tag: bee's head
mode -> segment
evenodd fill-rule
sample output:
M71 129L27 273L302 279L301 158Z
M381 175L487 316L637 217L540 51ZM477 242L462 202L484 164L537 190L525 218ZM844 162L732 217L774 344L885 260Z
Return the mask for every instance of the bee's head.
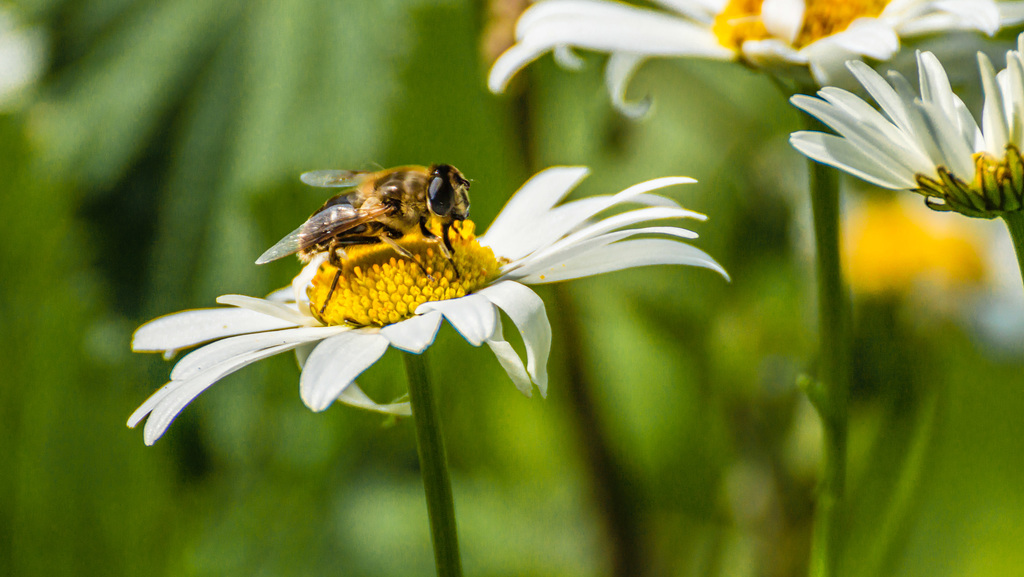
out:
M468 193L470 183L457 168L446 164L432 165L427 188L427 206L431 213L440 217L446 217L451 220L465 220L469 214L470 203Z

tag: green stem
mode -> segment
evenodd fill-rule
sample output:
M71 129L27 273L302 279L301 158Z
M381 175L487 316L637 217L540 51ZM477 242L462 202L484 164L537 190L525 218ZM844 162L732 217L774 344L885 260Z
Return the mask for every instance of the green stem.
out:
M1003 214L1003 218L1011 237L1015 250L1022 277L1022 281L1024 281L1024 212L1018 211L1008 212Z
M416 429L417 447L425 491L437 572L438 577L461 577L462 571L459 553L454 506L445 448L436 401L431 388L424 355L404 354L408 380L409 395Z
M845 490L850 369L849 301L842 277L840 258L840 222L838 172L831 168L809 160L811 195L816 247L821 371L819 382L807 391L822 420L823 434L823 466L817 498L810 563L810 574L815 577L831 577L835 576L843 524L843 499Z

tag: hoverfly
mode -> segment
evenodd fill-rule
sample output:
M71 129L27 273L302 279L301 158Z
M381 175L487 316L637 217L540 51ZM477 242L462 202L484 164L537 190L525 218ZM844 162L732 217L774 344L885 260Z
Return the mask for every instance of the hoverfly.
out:
M303 262L308 262L317 254L326 253L329 262L339 268L324 304L324 309L338 283L345 246L379 243L388 244L399 254L414 262L413 255L395 241L418 227L425 238L437 240L445 257L451 260L453 250L449 237L449 231L453 223L468 218L470 204L468 194L470 183L456 167L444 163L429 166L405 166L373 172L338 170L323 170L303 173L300 178L307 185L332 188L341 187L350 189L329 199L300 226L263 253L255 263L262 264L296 253ZM425 225L432 216L441 219L441 238L437 237Z

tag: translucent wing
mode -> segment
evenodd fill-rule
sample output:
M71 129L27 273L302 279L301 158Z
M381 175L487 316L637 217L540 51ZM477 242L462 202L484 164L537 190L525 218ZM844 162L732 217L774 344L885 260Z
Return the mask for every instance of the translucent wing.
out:
M302 182L310 186L323 187L349 187L357 185L362 179L362 177L368 173L364 171L334 170L321 170L303 173L299 176Z
M315 246L319 243L350 230L362 224L373 221L387 214L391 209L385 205L381 205L367 209L357 209L348 203L339 203L327 207L313 215L302 225L280 240L257 259L256 264L263 264Z

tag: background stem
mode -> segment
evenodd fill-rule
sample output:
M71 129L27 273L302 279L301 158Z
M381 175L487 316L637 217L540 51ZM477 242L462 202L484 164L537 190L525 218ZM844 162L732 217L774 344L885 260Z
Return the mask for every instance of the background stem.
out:
M1003 218L1012 240L1020 269L1022 277L1022 282L1024 282L1024 212L1017 211L1004 213Z
M810 564L810 574L815 577L830 577L835 575L843 523L843 497L845 492L850 364L849 301L843 281L840 257L840 218L838 171L809 160L811 199L815 236L819 314L820 372L818 382L810 387L808 393L822 420L823 434L823 466L817 498Z
M437 572L438 577L461 577L462 571L459 553L454 506L443 436L436 402L431 388L424 355L404 354L408 380L409 395L416 429L417 447L425 491Z
M584 334L578 322L579 316L573 296L564 284L557 284L551 288L555 299L559 332L566 348L565 363L568 377L564 384L572 417L571 422L576 429L585 463L589 473L588 477L607 540L607 554L610 560L612 577L642 577L650 573L649 562L644 554L638 502L632 497L630 487L635 486L614 454L591 389L593 383L587 373L588 360Z

